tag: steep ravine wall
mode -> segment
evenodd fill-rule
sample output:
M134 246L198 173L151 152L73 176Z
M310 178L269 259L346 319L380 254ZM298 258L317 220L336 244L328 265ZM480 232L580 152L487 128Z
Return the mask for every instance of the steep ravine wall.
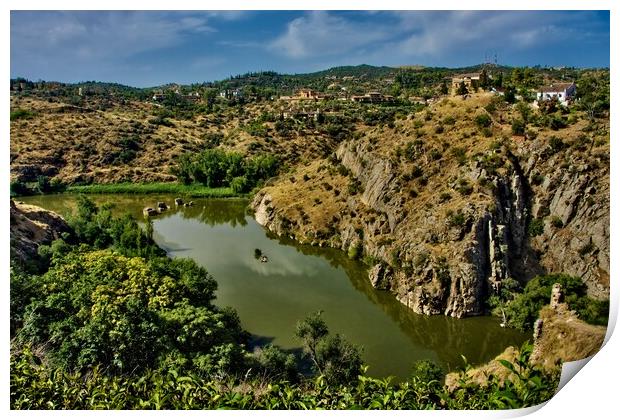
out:
M276 234L323 246L329 246L348 251L360 247L372 263L368 279L374 287L392 291L399 301L417 313L446 315L456 317L480 314L484 311L484 302L491 291L500 287L503 280L509 277L525 282L534 276L548 271L563 272L584 277L593 296L605 297L609 290L600 280L608 271L608 201L597 206L582 197L592 191L592 176L582 171L571 176L551 171L542 185L532 190L529 179L536 168L541 170L534 157L524 150L511 151L505 149L501 152L506 158L506 171L490 175L479 163L471 162L468 172L469 181L475 183L481 178L491 179L487 199L478 199L466 204L462 210L464 222L459 226L447 225L441 209L427 206L417 207L415 213L406 204L408 199L390 161L374 155L366 143L344 143L337 149L336 157L361 184L363 193L347 197L345 211L340 212L333 236L319 240L305 235L299 220L279 207L267 188L257 194L252 204L257 222ZM532 238L528 234L528 224L532 218L538 218L543 207L545 212L561 217L565 226L560 233L546 226L544 235ZM560 240L570 229L570 235L584 236L586 231L596 251L586 258L577 252L584 247L582 238L578 244L570 246L572 239ZM369 212L374 216L363 218L350 216ZM532 157L523 163L520 154Z

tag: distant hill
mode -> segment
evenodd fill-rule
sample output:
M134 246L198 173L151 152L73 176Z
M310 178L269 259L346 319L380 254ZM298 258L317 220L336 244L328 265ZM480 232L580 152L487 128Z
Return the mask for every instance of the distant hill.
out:
M491 72L501 72L508 74L513 71L515 67L491 64L479 64L470 66L454 68L442 67L428 67L421 65L406 65L393 67L362 64L354 66L341 66L309 73L283 74L271 71L250 72L233 76L223 80L199 82L185 85L167 84L144 88L139 88L116 83L89 81L76 83L40 82L34 82L21 78L11 79L11 87L15 84L24 83L31 89L43 85L51 85L77 89L81 87L92 93L115 93L121 96L138 96L149 93L155 90L165 90L174 85L182 89L214 88L223 89L249 87L273 89L273 94L286 94L303 87L309 87L317 89L324 89L332 82L346 78L351 78L355 81L369 83L365 88L380 88L375 83L389 78L393 78L401 74L412 74L425 75L428 80L436 80L437 75L448 76L455 74L481 71L484 67ZM577 69L571 68L554 69L552 68L528 67L533 72L557 79L570 78Z

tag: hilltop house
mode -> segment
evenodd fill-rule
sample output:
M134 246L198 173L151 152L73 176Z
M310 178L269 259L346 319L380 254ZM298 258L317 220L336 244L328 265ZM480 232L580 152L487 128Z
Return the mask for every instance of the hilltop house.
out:
M453 91L457 91L461 83L463 82L468 89L472 88L470 87L477 88L480 81L481 73L467 73L465 74L456 75L452 77L452 87Z
M195 92L190 92L189 94L185 95L183 95L183 98L189 101L195 102L200 100L200 96L199 92L193 91Z
M297 94L298 95L292 96L281 96L280 99L281 100L292 102L301 101L307 101L311 100L314 101L318 101L327 99L331 99L332 96L315 91L311 89L300 89Z
M542 101L546 100L557 99L562 105L566 105L570 101L573 99L576 93L576 87L573 81L570 83L554 83L540 88L537 93L537 101Z
M356 95L350 97L351 101L355 102L368 103L391 102L394 100L394 97L390 95L384 95L379 92L375 91L371 91L362 96Z
M237 88L238 89L226 89L219 92L219 97L226 99L239 99L243 97L244 96L242 91L241 90Z

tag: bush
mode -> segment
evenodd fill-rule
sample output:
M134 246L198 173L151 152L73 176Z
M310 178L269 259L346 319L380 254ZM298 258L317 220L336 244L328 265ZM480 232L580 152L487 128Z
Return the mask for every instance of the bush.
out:
M454 116L447 116L443 119L443 123L444 125L448 125L450 126L455 124L456 122L456 120Z
M223 133L217 132L208 132L203 136L203 140L206 147L211 148L213 148L219 146L222 142L224 138L224 137Z
M465 148L461 147L453 147L451 150L452 155L454 156L459 164L460 165L464 165L467 161L467 152Z
M10 195L11 197L29 195L33 193L31 189L23 182L16 180L10 182Z
M461 211L455 213L453 212L448 212L448 222L449 226L454 227L460 227L464 226L467 221L466 217Z
M480 128L490 127L492 122L491 118L488 114L484 113L480 114L475 117L475 121L476 125Z
M470 195L473 191L474 187L466 180L464 179L459 179L455 188L461 195L466 196Z
M23 109L19 108L14 111L10 111L10 121L15 121L21 119L28 119L33 118L35 114L33 112Z
M359 242L354 243L356 244L351 244L351 245L348 250L348 256L351 260L352 259L356 260L360 258L362 254L363 248L362 244Z
M556 153L566 148L567 146L559 137L555 136L551 136L548 140L549 148L551 152L552 153Z
M529 236L534 237L543 234L544 230L544 221L541 219L532 219L529 224L528 227L528 232Z
M511 126L512 134L521 136L525 135L526 127L526 126L525 122L521 119L514 119L512 122Z
M175 125L174 123L169 120L168 119L168 118L162 115L160 115L155 117L148 120L149 123L157 126L174 127Z
M240 176L232 179L230 185L234 193L245 193L249 191L249 185L250 185L246 177L244 176Z
M355 195L363 191L363 189L360 181L356 179L352 179L349 183L347 188L350 195Z
M257 366L255 367L258 371L258 375L262 378L267 378L271 380L278 380L283 379L295 384L299 379L299 375L297 369L297 363L294 355L286 353L276 346L270 344L256 351L254 356Z
M437 383L437 371L431 363L421 362L408 382L392 383L389 378L379 379L360 374L356 384L334 386L321 377L296 384L281 379L271 380L249 378L235 381L204 376L194 373L183 375L172 369L147 371L139 375L110 375L97 368L85 375L78 375L59 370L51 370L41 363L29 348L12 349L10 363L10 409L202 409L392 409L495 409L518 408L540 404L552 397L557 389L559 374L548 374L529 363L532 345L523 345L516 363L504 363L514 374L506 381L495 376L489 376L487 386L481 386L470 380L464 370L458 389L451 391Z
M561 218L557 216L553 216L550 222L553 227L558 228L558 229L563 227L564 226L563 222Z

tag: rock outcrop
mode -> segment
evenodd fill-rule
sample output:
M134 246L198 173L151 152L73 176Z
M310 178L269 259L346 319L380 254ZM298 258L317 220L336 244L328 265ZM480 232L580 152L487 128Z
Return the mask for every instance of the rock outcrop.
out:
M591 325L579 319L576 313L569 308L568 304L563 301L563 293L559 284L554 284L549 306L544 307L540 312L540 318L535 322L534 341L534 347L530 359L532 363L541 365L547 369L552 369L560 363L583 359L594 355L602 347L606 332L606 327Z
M55 213L33 205L29 205L19 202L14 202L11 198L10 203L10 253L11 259L24 263L37 256L37 252L39 245L52 243L50 242L61 237L62 233L72 231L63 218Z

